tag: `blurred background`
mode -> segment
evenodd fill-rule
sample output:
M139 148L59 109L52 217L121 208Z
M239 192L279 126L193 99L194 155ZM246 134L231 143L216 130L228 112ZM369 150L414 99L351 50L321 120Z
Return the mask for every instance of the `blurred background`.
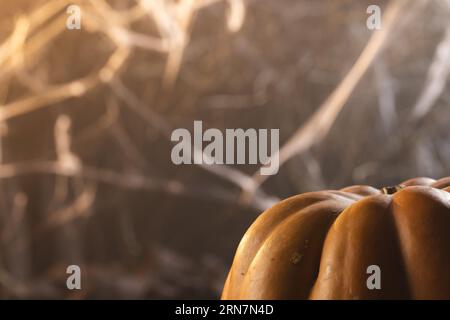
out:
M19 0L0 0L0 297L5 298L158 298L218 298L238 242L252 221L266 208L279 200L298 193L324 189L336 189L357 183L383 187L415 176L442 177L450 173L450 43L450 1L272 0ZM277 175L260 178L257 165L216 166L174 165L170 157L172 145L170 135L174 128L192 129L194 120L202 120L204 128L280 128L281 167ZM82 291L66 289L67 265L78 264L82 271ZM383 21L381 29L375 32L366 26L370 4L380 5ZM70 30L65 27L71 3L81 7L81 29Z

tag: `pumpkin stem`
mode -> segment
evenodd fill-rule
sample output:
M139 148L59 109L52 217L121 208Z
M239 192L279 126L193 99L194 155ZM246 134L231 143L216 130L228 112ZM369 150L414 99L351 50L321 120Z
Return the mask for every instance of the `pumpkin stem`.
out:
M400 185L396 185L398 186L393 186L383 187L382 189L382 193L386 195L390 195L394 194L404 188L406 186Z

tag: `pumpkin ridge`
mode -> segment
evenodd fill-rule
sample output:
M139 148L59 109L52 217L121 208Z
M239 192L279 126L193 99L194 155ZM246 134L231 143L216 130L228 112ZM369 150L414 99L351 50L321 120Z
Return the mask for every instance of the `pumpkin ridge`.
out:
M450 188L450 177L445 177L447 178L442 178L438 180L431 185L434 188L443 189L443 190L448 189L449 186ZM449 190L445 190L447 191Z
M364 185L353 185L339 190L348 193L364 196L368 196L378 194L380 194L380 190L377 189L370 186Z
M399 263L403 271L402 274L404 275L403 282L405 288L405 292L406 296L405 299L411 299L412 295L409 278L407 276L407 268L403 250L404 250L402 245L400 236L397 223L394 212L394 202L396 194L393 194L390 198L389 209L390 213L389 218L390 216L390 222L393 227L394 231L395 243L397 249L399 253ZM397 192L403 191L406 188L404 187Z
M229 281L227 291L240 291L242 279L248 271L251 264L257 253L260 249L264 242L281 222L288 217L312 205L330 199L329 195L322 192L311 192L290 197L284 200L263 212L252 224L244 235L238 246L235 256L232 263L232 267L229 273ZM252 243L250 245L246 241L251 238Z
M314 241L314 245L319 247L316 260L317 267L309 274L310 281L305 280L306 276L301 279L310 284L298 290L303 289L304 298L307 298L309 292L314 283L314 280L317 274L318 266L324 241L329 229L338 215L348 206L348 202L344 205L335 199L330 199L315 203L300 210L292 214L281 221L277 225L265 239L254 257L243 280L241 290L245 291L248 285L258 286L258 284L252 284L252 270L257 268L261 262L265 265L267 259L263 259L267 252L275 252L269 248L276 242L275 239L284 236L283 229L289 228L296 224L292 222L296 221L303 229L305 222L299 223L300 220L312 220L321 214L324 220L328 220L320 231L315 228L312 236L320 237ZM263 296L264 299L275 299L284 298L279 296L281 292L269 292L275 296ZM303 235L299 230L294 229L292 233L299 237ZM301 252L299 258L304 260L304 252ZM293 273L297 275L304 270L300 270ZM283 264L286 268L287 260L284 259ZM292 249L290 253L294 254L295 250ZM257 271L258 277L262 275ZM285 250L278 250L283 253ZM320 240L320 245L316 243ZM276 291L273 287L271 291ZM321 224L317 221L312 223L316 223ZM312 252L308 257L314 254ZM264 273L268 271L263 269ZM273 261L274 258L269 258ZM280 281L279 276L277 281ZM252 289L252 292L257 291ZM335 209L332 211L329 209ZM314 261L310 263L314 264ZM270 268L266 266L265 268Z
M242 287L242 281L245 277L250 267L258 252L277 227L290 217L314 206L322 204L325 202L346 203L346 205L353 203L358 196L353 195L351 196L339 191L327 192L312 192L290 197L262 213L249 228L238 247L232 266L228 275L226 284L227 288L226 292L239 292ZM248 238L252 238L252 242L249 249L247 242ZM280 211L284 213L278 215L278 218L273 216ZM268 223L270 226L263 226ZM260 231L262 225L264 229ZM256 241L253 237L257 237Z
M411 297L415 299L448 299L450 295L450 276L447 272L450 268L450 236L447 228L450 224L450 194L444 191L425 186L415 186L407 188L396 194L393 200L393 213L397 228L405 266L405 273L409 284Z
M317 278L309 295L309 299L371 299L376 297L386 299L401 298L408 294L405 281L399 283L397 277L401 263L399 259L399 245L391 246L397 236L390 208L392 197L384 195L376 195L366 197L346 208L333 223L323 245L320 267ZM380 266L384 271L383 275L391 280L397 280L396 284L388 280L388 287L383 291L376 290L372 291L365 287L367 278L366 269L370 265L376 263L381 262ZM371 249L367 250L361 243L368 244ZM389 250L384 250L389 243Z
M406 186L430 186L437 182L436 181L436 180L431 178L425 177L416 177L418 178L414 178L404 181L401 183L399 184Z

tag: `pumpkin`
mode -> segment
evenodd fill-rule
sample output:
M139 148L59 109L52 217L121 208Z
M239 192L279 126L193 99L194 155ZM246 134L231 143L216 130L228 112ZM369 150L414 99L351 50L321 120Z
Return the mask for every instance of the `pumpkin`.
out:
M240 243L223 289L222 299L450 299L450 177L436 181L428 178L411 179L395 187L388 187L381 190L368 186L351 186L338 191L320 191L297 195L280 202L260 215L247 231ZM379 288L369 288L367 284L369 266L379 266L381 283Z

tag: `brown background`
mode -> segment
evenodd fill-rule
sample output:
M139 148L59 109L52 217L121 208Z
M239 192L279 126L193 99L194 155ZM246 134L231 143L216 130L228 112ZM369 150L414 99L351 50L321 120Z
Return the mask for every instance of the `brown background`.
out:
M230 6L228 1L155 1L161 5L147 9L140 1L0 1L0 110L26 110L1 120L0 211L0 291L3 298L218 298L229 265L241 236L261 210L261 203L243 201L241 187L197 166L174 166L170 158L170 133L173 128L192 129L194 120L202 120L205 128L279 128L281 146L311 118L352 67L373 34L366 26L366 7L375 1L331 0L246 0L242 25L236 30L227 29ZM382 51L359 82L323 139L290 159L262 185L260 200L280 199L306 191L339 188L353 184L392 185L410 177L425 176L436 178L449 175L450 153L450 94L447 76L450 71L450 4L445 1L416 1L406 4L398 16ZM112 80L102 83L96 76L116 49L124 49L128 54ZM74 293L65 289L65 268L71 264L81 265L83 290ZM82 7L82 30L65 30L66 8L72 2ZM69 84L89 75L95 80L83 82L87 90L79 96L71 96ZM259 167L239 165L233 168L251 177ZM82 166L72 173L65 165L70 164L70 155L79 160ZM70 137L69 152L56 148ZM376 1L384 12L390 2ZM63 128L68 119L71 125L67 133ZM186 38L185 44L176 41L180 35ZM27 32L20 29L28 23Z

